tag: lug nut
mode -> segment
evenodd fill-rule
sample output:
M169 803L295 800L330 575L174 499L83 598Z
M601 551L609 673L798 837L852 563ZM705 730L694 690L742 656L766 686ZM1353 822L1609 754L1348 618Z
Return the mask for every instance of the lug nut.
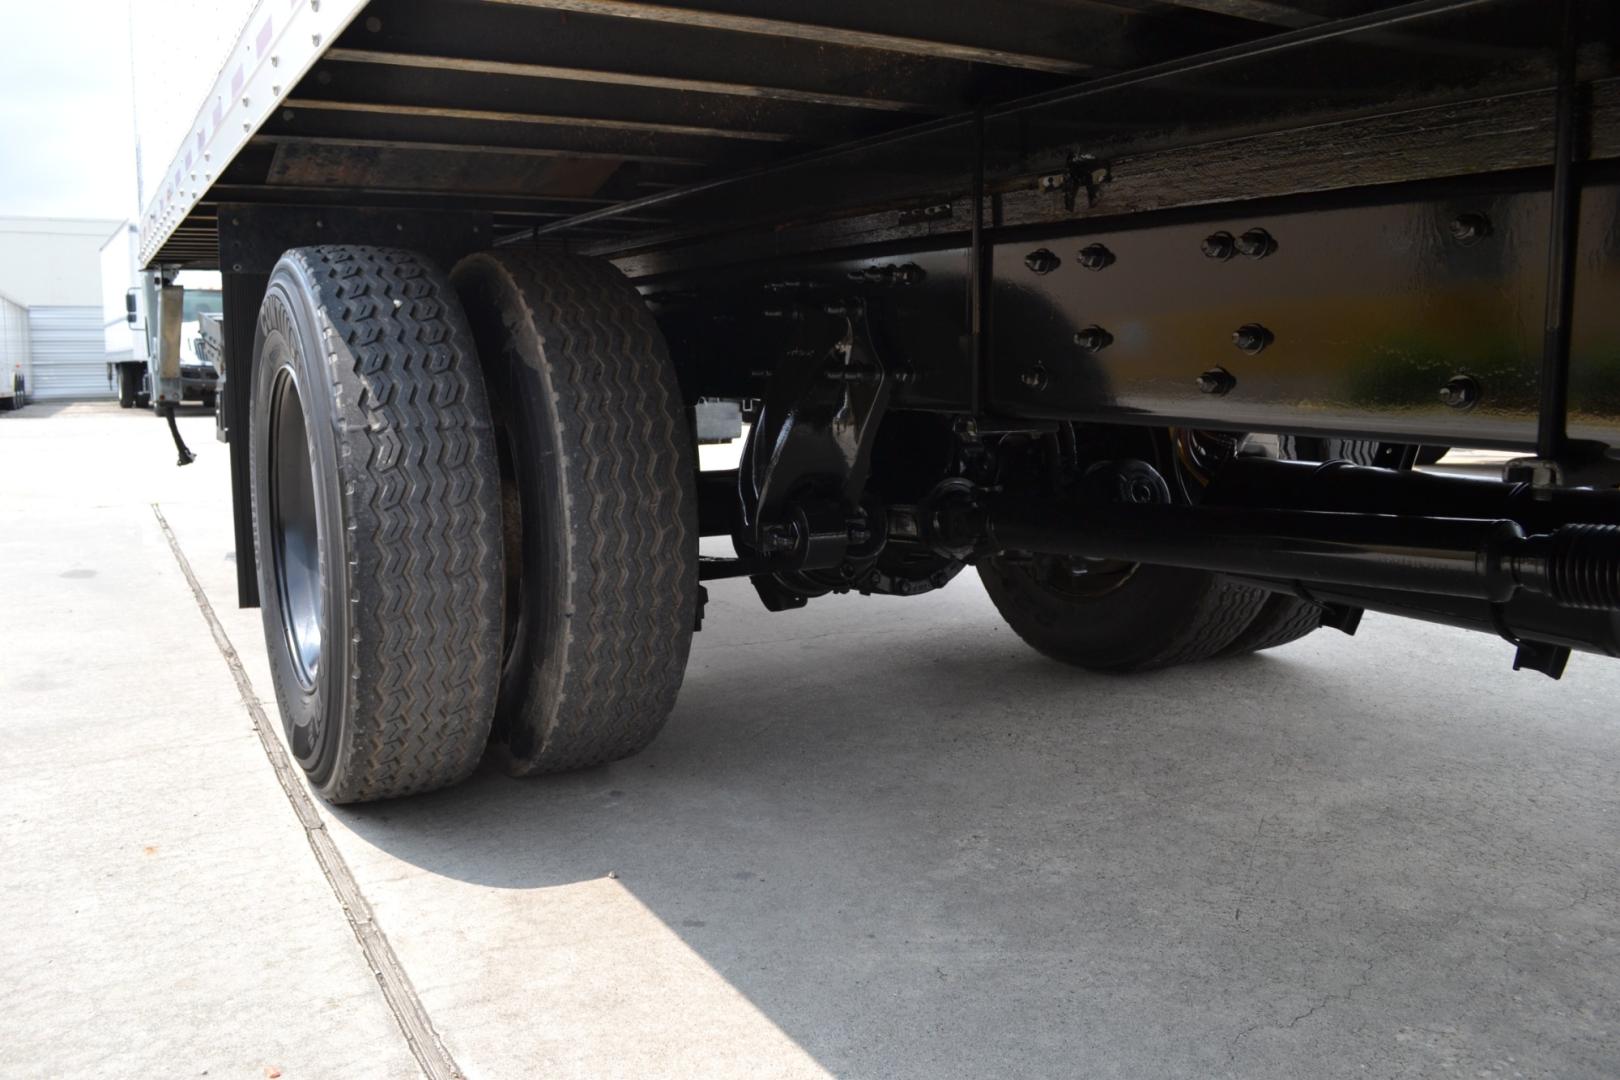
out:
M1479 387L1477 381L1469 376L1462 375L1451 378L1439 390L1439 400L1446 406L1456 409L1466 409L1476 404L1479 398Z
M1110 333L1099 326L1091 325L1075 333L1073 340L1075 345L1085 351L1094 353L1106 348L1113 343L1114 339Z
M1039 391L1045 388L1047 381L1047 375L1044 369L1038 367L1029 369L1022 373L1020 380L1023 386L1034 391Z
M1477 243L1492 234L1492 225L1490 219L1483 213L1471 212L1459 215L1449 223L1448 230L1453 239L1460 244L1467 246Z
M1224 395L1228 393L1235 387L1236 381L1235 377L1223 368L1215 368L1204 372L1197 378L1197 384L1200 391L1205 394Z
M1274 341L1274 335L1266 328L1259 324L1245 324L1233 333L1232 339L1235 346L1249 355L1258 355Z
M1276 250L1276 242L1265 229L1256 228L1243 233L1235 242L1236 250L1245 256L1254 259L1263 259Z
M1236 250L1236 242L1233 236L1228 232L1220 231L1209 236L1202 242L1201 247L1204 255L1209 258L1224 261L1232 258Z
M1032 271L1038 274L1046 274L1056 269L1061 263L1060 258L1050 250L1042 248L1028 254L1025 258L1025 264Z
M1115 257L1109 248L1101 244L1091 244L1081 250L1078 255L1079 265L1085 269L1093 271L1101 271L1115 262Z

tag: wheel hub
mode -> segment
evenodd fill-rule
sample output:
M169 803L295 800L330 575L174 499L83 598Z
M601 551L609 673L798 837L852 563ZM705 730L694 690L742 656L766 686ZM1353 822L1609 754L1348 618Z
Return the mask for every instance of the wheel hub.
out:
M305 417L296 382L289 372L283 371L275 384L270 414L270 533L274 549L272 558L282 618L295 673L306 689L312 688L319 668L323 643L324 603L321 576L314 478Z

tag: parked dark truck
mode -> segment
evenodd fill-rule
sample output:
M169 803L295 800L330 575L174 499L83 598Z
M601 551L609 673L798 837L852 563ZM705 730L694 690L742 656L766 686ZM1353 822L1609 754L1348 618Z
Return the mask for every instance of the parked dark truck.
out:
M1572 649L1620 656L1620 91L1616 5L1596 0L893 0L372 0L264 0L251 14L147 206L143 264L223 270L226 392L242 605L261 605L285 731L314 788L337 803L402 795L457 782L491 751L516 775L575 769L631 755L651 741L673 706L709 580L746 577L769 610L787 613L828 593L919 595L972 568L1011 627L1036 650L1082 668L1129 672L1267 649L1325 628L1352 633L1364 609L1469 628L1504 639L1502 662L1559 677ZM699 472L691 414L698 401L748 402L752 422L736 472ZM1415 470L1419 457L1457 446L1517 452L1500 482ZM699 557L700 536L730 537L735 557Z

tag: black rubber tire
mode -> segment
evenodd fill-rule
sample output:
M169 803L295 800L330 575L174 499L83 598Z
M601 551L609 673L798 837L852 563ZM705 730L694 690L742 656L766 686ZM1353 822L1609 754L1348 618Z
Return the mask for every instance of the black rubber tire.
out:
M258 318L250 445L254 525L264 626L275 689L291 750L317 792L332 803L367 801L431 790L459 781L475 769L486 746L499 674L502 564L498 466L482 377L461 309L446 276L418 254L372 247L329 246L291 250L277 263ZM307 454L314 539L299 542L316 550L319 646L313 673L294 656L283 591L289 572L280 550L294 543L275 524L285 512L272 503L272 472L282 462L280 485L301 483L296 437L273 452L271 433L287 406L288 379L296 394Z
M1317 461L1346 460L1356 464L1395 467L1400 457L1401 444L1384 443L1368 440L1353 440L1304 436L1280 435L1278 439L1280 456L1287 460ZM1448 447L1424 445L1419 447L1416 461L1416 465L1431 465L1437 463L1447 453Z
M1304 461L1320 461L1343 460L1362 465L1372 465L1376 463L1381 443L1369 440L1356 440L1306 436L1280 435L1278 439L1280 456L1285 460Z
M1250 625L1221 652L1221 656L1235 656L1275 648L1303 638L1321 627L1324 613L1320 606L1292 596L1274 593L1270 595Z
M507 556L519 570L507 580L507 648L492 744L514 776L556 772L609 762L638 752L656 736L672 708L683 678L695 621L698 585L695 454L690 424L664 340L636 289L605 260L551 253L502 251L469 255L452 274L475 334L490 393L507 478Z
M140 369L132 364L119 363L117 367L118 401L120 408L129 409L135 406L140 387L141 379Z
M1271 593L1248 627L1220 652L1223 657L1243 655L1278 647L1300 639L1320 628L1324 612L1320 606L1288 595ZM1279 439L1279 454L1283 459L1316 461L1347 460L1357 464L1374 465L1381 450L1378 442L1315 437L1282 435Z
M1222 656L1234 656L1270 649L1296 641L1320 628L1324 612L1319 605L1282 594L1272 594L1252 624L1222 652ZM1279 439L1279 455L1285 459L1313 461L1346 460L1363 465L1388 464L1394 444L1383 444L1373 441L1282 435ZM1416 459L1418 464L1433 464L1442 458L1448 448L1441 446L1421 446Z
M1221 654L1257 617L1269 594L1205 572L1161 566L1137 565L1115 589L1100 595L1079 597L1059 590L1043 577L1041 561L989 558L978 563L979 574L989 596L1010 628L1029 645L1051 658L1088 669L1121 672L1140 671L1199 661Z

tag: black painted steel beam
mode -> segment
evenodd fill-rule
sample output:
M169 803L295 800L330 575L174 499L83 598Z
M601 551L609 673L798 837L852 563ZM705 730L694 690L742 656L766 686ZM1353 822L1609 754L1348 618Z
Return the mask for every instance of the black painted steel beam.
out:
M325 53L325 60L399 67L469 72L487 75L595 83L669 91L743 97L753 97L808 104L897 112L934 113L945 111L942 107L916 100L777 85L766 82L750 82L643 73L602 68L494 60L382 50L336 47Z
M584 150L562 146L508 145L352 137L281 134L256 134L251 140L253 144L325 147L350 149L409 152L496 155L519 157L533 157L638 161L656 164L700 167L709 164L704 159L641 153L631 150Z
M349 113L387 117L392 116L471 121L545 127L578 128L637 134L644 133L778 143L798 141L795 135L786 132L750 130L745 128L708 126L581 116L546 114L507 110L477 109L382 102L345 101L297 96L284 101L284 108Z
M1155 0L1161 4L1291 29L1312 26L1327 21L1327 17L1302 9L1296 5L1272 0Z
M495 2L556 11L645 21L767 37L788 38L824 45L864 49L1070 75L1082 75L1093 71L1097 64L1083 60L886 31L793 18L769 17L675 4L641 2L637 0L491 0ZM805 14L814 15L818 6L801 5ZM869 9L881 9L884 5L869 5Z
M1083 117L1088 100L1130 88L1167 84L1194 74L1245 65L1341 39L1419 22L1454 13L1500 5L1504 0L1417 0L1388 9L1322 24L1082 83L1078 86L986 108L985 123L1006 122L1023 137L1022 119L1052 123L1061 109ZM804 169L831 169L843 160L852 168L878 169L870 158L888 148L904 163L907 147L924 147L933 152L954 141L970 141L973 118L957 116L918 125L894 133L879 135L828 150L632 200L543 226L536 235L559 233L583 224L688 199L746 187L768 190L770 178ZM975 166L964 156L961 163L970 174Z
M1546 461L1558 461L1566 450L1569 375L1580 204L1577 170L1578 141L1577 126L1577 0L1561 0L1558 54L1558 80L1554 121L1555 155L1549 218L1548 262L1542 362L1539 384L1542 395L1537 438L1537 456Z

